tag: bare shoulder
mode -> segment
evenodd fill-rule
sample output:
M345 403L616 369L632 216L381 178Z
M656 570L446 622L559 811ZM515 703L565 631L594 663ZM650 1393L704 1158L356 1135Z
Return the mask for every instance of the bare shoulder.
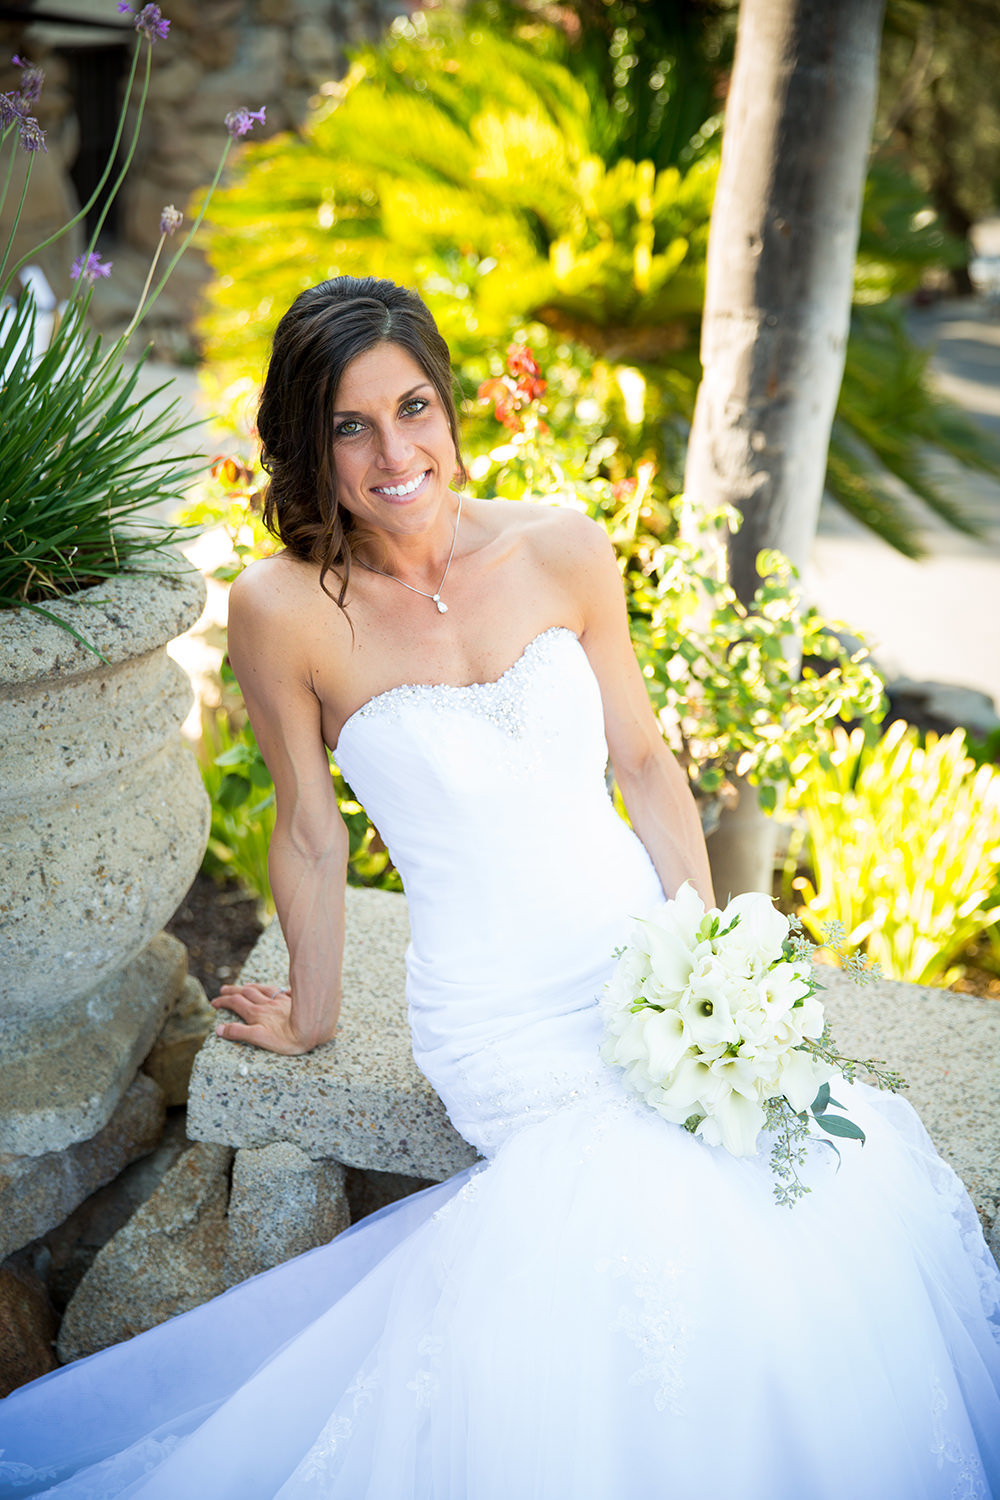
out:
M234 580L230 592L230 611L236 610L241 619L250 622L257 617L272 618L277 614L297 608L314 580L314 570L286 553L282 552L253 562Z
M512 501L491 500L481 503L495 534L523 540L541 561L575 563L587 560L598 561L611 555L610 542L603 527L579 511L567 507Z

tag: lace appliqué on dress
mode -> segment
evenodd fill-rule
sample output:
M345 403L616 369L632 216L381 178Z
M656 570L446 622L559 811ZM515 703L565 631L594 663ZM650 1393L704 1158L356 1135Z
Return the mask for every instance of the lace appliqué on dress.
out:
M156 1470L175 1450L181 1441L178 1435L169 1435L161 1439L148 1438L72 1476L74 1500L108 1500L109 1496L119 1495L139 1478ZM38 1500L60 1493L62 1484L69 1477L65 1473L60 1477L57 1469L35 1470L23 1465L0 1462L0 1481L18 1487L48 1479L60 1480L53 1488L35 1492Z
M935 1190L944 1201L957 1226L965 1252L976 1277L981 1305L994 1339L1000 1344L1000 1279L997 1274L997 1265L985 1241L976 1211L962 1181L948 1163L931 1151L924 1155L924 1164Z
M602 1259L597 1264L597 1271L631 1281L633 1299L621 1305L613 1328L626 1334L639 1351L642 1360L630 1377L630 1384L656 1383L652 1401L657 1410L680 1416L684 1411L680 1398L685 1385L683 1370L692 1331L679 1310L678 1284L681 1270L669 1260L653 1268L646 1262L623 1255L613 1259Z
M530 642L521 655L500 677L490 682L461 685L441 684L403 684L370 698L351 718L399 717L414 700L439 712L458 705L489 721L512 740L523 740L528 736L529 718L525 711L525 700L529 684L542 665L545 655L555 640L564 636L573 641L577 639L567 627L557 626L544 631Z
M407 1382L407 1389L415 1394L417 1411L427 1411L438 1395L440 1388L440 1373L441 1361L445 1346L444 1340L440 1337L428 1334L421 1339L418 1345L417 1352L422 1362L411 1380Z
M459 1203L468 1203L476 1197L481 1187L479 1180L485 1168L485 1164L473 1168L467 1181L445 1204L432 1215L432 1222L438 1222L449 1216L457 1207Z
M37 1484L40 1480L57 1479L58 1471L54 1468L38 1469L26 1464L8 1461L3 1461L2 1455L4 1450L0 1450L0 1483L14 1489L26 1487L30 1484Z
M956 1472L951 1492L951 1500L989 1500L985 1473L977 1455L962 1448L954 1433L946 1430L946 1413L949 1405L944 1386L936 1373L931 1380L931 1454L936 1458L939 1471L947 1464L953 1466Z
M489 1079L476 1078L469 1067L458 1065L455 1070L462 1080L464 1098L453 1085L452 1098L464 1115L470 1117L470 1124L463 1118L461 1131L474 1147L489 1159L511 1137L525 1127L537 1124L568 1108L613 1101L619 1092L616 1079L598 1062L582 1062L574 1068L548 1070L543 1084L526 1079L523 1070L512 1066L501 1056L494 1054L489 1059Z
M358 1418L372 1403L382 1380L376 1367L362 1371L348 1388L337 1410L326 1423L318 1438L293 1473L289 1482L288 1492L300 1497L312 1492L319 1496L325 1494L328 1481L333 1478L341 1466L346 1448L356 1428Z

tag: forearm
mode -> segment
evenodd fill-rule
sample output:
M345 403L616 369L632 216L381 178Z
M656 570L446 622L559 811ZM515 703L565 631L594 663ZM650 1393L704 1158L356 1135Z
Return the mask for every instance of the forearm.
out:
M649 853L666 896L673 897L684 882L689 880L708 907L715 903L707 853L696 804L683 771L665 749L662 755L656 750L635 766L625 768L615 767L616 779L634 830Z
M331 1039L335 1032L341 1004L341 981L345 923L345 894L348 848L346 835L333 837L325 848L315 850L301 845L279 825L272 838L269 854L269 873L278 916L290 957L291 1023L296 1036L309 1048Z

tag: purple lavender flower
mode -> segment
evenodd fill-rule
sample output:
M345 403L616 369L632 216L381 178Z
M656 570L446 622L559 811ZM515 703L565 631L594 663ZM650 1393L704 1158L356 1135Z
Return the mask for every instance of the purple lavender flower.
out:
M232 140L236 140L246 135L253 127L255 123L265 124L265 106L255 111L242 107L227 114L224 121L226 127Z
M169 20L164 19L158 5L154 4L146 4L137 14L135 20L135 29L152 41L166 38L171 24Z
M88 254L81 254L74 260L69 274L71 279L75 281L82 279L92 283L99 277L109 278L112 267L112 262L102 262L98 253L92 251Z
M160 220L160 234L166 236L172 235L180 226L183 221L184 214L172 205L167 205L162 209Z
M5 130L22 119L22 112L18 107L20 96L11 92L6 93L0 93L0 130Z
M45 132L40 128L36 119L29 116L19 116L18 120L20 145L28 152L47 151L47 147L45 143Z
M146 4L138 13L134 13L128 0L119 0L117 8L120 13L134 15L134 28L152 42L157 39L166 39L171 22L163 17L159 6L155 4Z
M15 55L12 60L13 64L23 70L23 74L18 92L20 98L26 106L34 103L38 100L44 80L44 73L42 69L32 64L28 60Z

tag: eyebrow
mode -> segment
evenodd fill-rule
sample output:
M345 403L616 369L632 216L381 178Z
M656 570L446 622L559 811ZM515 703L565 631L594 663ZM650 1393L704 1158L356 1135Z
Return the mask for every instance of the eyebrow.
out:
M433 383L429 379L420 382L416 385L403 393L397 398L397 402L401 404L421 391L428 390L434 391ZM360 411L335 409L331 416L336 419L362 416L366 414Z

